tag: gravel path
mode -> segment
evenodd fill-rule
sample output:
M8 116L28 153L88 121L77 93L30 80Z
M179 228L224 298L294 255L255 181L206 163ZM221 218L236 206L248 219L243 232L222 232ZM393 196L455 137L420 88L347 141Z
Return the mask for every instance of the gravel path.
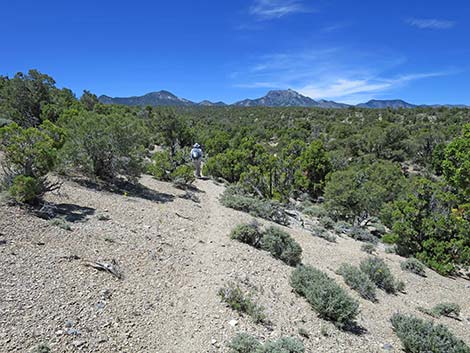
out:
M470 283L462 279L448 279L428 270L428 277L423 278L401 271L398 256L379 251L395 275L407 284L407 293L394 296L379 291L378 304L367 302L350 291L360 302L361 312L358 322L366 331L362 336L340 331L331 324L318 318L303 299L292 293L289 283L290 268L266 253L231 240L228 235L234 226L252 219L249 215L223 207L217 200L223 188L210 181L200 180L196 181L198 203L185 197L185 192L144 175L141 182L145 187L138 194L101 191L72 182L65 182L61 196L50 196L48 200L57 205L71 226L71 231L64 230L17 207L0 206L0 352L27 352L42 342L47 342L53 352L139 352L178 353L227 352L227 343L237 332L248 332L263 340L289 335L301 338L309 352L401 352L400 343L392 331L389 319L393 313L399 311L423 316L415 307L420 306L430 307L444 301L457 303L462 307L461 321L444 318L436 320L447 325L458 336L470 344ZM361 243L348 238L340 238L337 243L330 243L298 228L285 228L302 246L304 263L313 265L327 272L343 286L343 280L333 272L344 262L357 264L368 255L360 250ZM244 289L254 291L256 299L265 308L272 325L268 327L253 323L249 317L242 317L225 306L217 295L218 289L229 281L239 282ZM123 274L123 280L85 265L94 262L112 263L113 259ZM298 332L301 327L311 335L309 339L300 337Z

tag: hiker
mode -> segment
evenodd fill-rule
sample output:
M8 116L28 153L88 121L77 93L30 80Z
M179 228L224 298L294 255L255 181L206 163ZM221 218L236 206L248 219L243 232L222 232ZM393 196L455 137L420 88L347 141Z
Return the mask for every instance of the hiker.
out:
M198 143L195 143L191 152L191 160L192 160L195 167L195 172L196 178L201 178L201 165L203 153L201 147Z

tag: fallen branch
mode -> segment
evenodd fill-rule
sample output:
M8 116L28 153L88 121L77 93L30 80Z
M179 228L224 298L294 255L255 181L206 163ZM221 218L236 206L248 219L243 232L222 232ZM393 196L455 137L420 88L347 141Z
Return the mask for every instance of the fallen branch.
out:
M175 214L179 217L184 219L194 221L194 219L192 219L192 218L181 215L180 214L176 212Z
M92 267L96 269L101 271L105 271L111 274L117 278L119 279L123 279L123 275L118 266L115 260L111 260L111 263L103 262L87 262L83 265L90 267Z

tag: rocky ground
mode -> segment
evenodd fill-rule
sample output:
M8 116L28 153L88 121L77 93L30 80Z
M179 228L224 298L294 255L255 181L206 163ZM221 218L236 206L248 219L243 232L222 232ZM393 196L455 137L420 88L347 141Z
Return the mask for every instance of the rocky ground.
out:
M128 352L177 353L228 352L227 344L237 332L249 332L262 340L293 335L303 341L308 352L401 352L401 345L391 328L389 319L394 312L410 313L424 317L415 307L430 307L441 302L455 302L462 307L461 321L444 317L436 320L446 325L459 337L470 344L470 282L460 278L445 278L429 270L426 279L400 270L400 257L379 250L378 255L386 261L394 275L406 283L406 294L390 295L378 291L378 304L365 301L354 292L347 289L360 302L361 312L358 323L365 331L360 334L339 331L332 324L317 317L303 298L292 293L288 278L293 269L268 254L232 240L227 236L235 225L252 220L251 216L221 206L217 199L224 188L208 180L197 180L195 192L188 193L144 175L141 181L143 187L137 191L104 191L89 183L65 181L60 195L48 196L47 200L72 229L66 230L34 215L28 210L14 206L0 205L0 352L28 352L42 342L47 343L53 352ZM322 269L346 288L342 279L335 272L342 262L357 264L368 255L360 250L361 243L348 238L339 238L337 243L330 243L297 227L285 228L303 248L303 262ZM217 294L218 289L230 281L240 283L243 288L253 290L258 303L265 307L272 326L257 325L248 317L241 316L223 304ZM97 270L98 264L112 266L121 279L106 271ZM310 337L299 336L299 329L304 329Z

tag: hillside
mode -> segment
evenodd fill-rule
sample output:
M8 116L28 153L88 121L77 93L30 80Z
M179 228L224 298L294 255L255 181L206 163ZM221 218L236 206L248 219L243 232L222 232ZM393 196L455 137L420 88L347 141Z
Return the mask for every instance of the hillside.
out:
M366 331L361 334L340 331L330 323L319 318L304 299L294 294L289 284L289 278L292 268L275 259L268 254L232 240L227 235L237 224L252 220L252 216L220 206L218 198L225 188L209 180L197 180L195 193L199 203L185 197L186 192L145 176L140 180L143 186L139 191L118 192L104 191L85 181L76 182L66 181L59 195L48 196L47 201L56 206L72 227L71 231L64 230L18 207L0 206L0 266L1 298L0 343L3 351L24 352L42 342L48 342L53 352L150 352L175 353L228 352L227 344L237 332L248 332L263 340L291 335L302 340L308 352L401 352L401 344L391 328L389 319L394 312L412 313L425 318L415 307L420 306L428 307L444 301L457 302L462 308L461 321L445 317L435 320L446 325L459 337L470 344L468 299L470 290L468 282L461 278L446 278L428 270L426 279L401 271L399 262L402 258L379 249L378 256L384 259L394 274L406 283L406 294L390 295L378 290L378 303L368 302L349 289L335 272L342 262L356 264L367 255L359 249L362 243L345 237L339 238L337 243L330 243L296 226L285 228L303 248L303 262L325 271L360 302L361 314L357 323ZM218 288L231 281L239 282L244 288L256 288L256 300L265 307L272 327L256 324L248 317L242 317L222 303L217 294ZM84 265L91 262L110 262L114 259L124 275L119 281L110 274ZM298 334L300 327L308 332L309 339Z
M389 108L397 109L400 108L414 108L417 106L416 105L408 103L402 100L371 100L366 103L362 103L357 105L357 107L364 108L380 109Z
M132 106L191 106L195 104L190 101L183 98L180 98L171 93L167 91L161 90L163 91L149 93L142 96L126 97L116 97L114 98L103 95L98 98L101 103L108 104L116 104Z

